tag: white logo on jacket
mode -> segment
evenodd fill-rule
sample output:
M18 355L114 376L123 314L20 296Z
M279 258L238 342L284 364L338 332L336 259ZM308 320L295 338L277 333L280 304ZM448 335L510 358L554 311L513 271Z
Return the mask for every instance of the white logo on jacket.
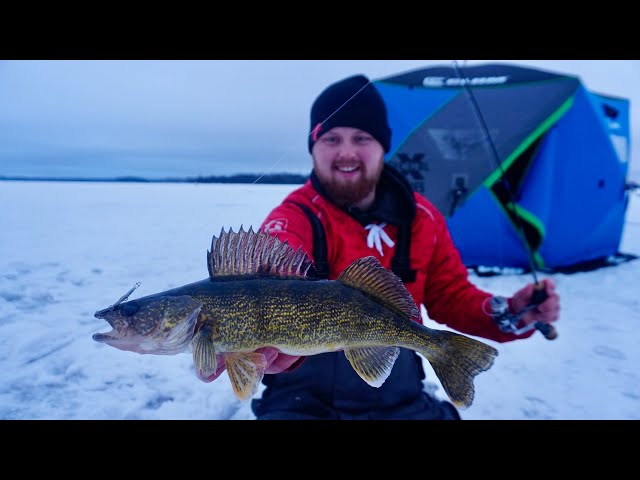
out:
M277 232L281 231L286 230L287 226L287 218L278 218L280 219L269 220L264 226L263 231L268 234L272 232Z

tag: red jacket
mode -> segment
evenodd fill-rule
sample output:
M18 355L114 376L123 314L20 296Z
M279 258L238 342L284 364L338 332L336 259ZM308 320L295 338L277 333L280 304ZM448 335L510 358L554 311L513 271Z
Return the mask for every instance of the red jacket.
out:
M475 287L468 279L468 273L450 236L444 217L425 197L415 192L416 212L411 231L410 266L417 271L415 282L404 283L417 305L424 304L430 318L460 332L501 342L529 337L533 332L518 336L501 332L488 315L483 312L482 303L492 295ZM295 190L277 207L270 213L261 226L263 231L286 241L295 249L301 246L308 256L313 260L313 236L310 222L300 207L288 200L307 206L317 215L325 229L327 241L327 259L330 266L329 279L334 279L355 260L367 256L375 256L385 268L390 269L397 242L397 227L389 224L384 229L395 245L390 247L383 243L383 257L376 248L367 247L367 231L358 221L317 192L309 179L305 185Z

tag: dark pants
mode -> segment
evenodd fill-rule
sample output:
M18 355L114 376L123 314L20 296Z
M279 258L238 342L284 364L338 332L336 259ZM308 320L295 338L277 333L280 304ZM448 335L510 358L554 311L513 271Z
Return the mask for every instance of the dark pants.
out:
M361 419L386 420L456 420L461 418L451 403L433 398L424 391L422 360L413 351L402 348L389 377L380 388L371 387L355 373L343 352L334 352L307 357L299 368L291 372L265 376L263 382L266 386L261 399L253 399L251 408L258 419L269 420L357 420Z

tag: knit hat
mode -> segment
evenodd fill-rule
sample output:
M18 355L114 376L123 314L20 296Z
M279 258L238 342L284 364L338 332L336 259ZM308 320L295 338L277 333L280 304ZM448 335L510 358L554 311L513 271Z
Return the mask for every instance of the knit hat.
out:
M310 123L310 133L308 137L309 152L311 152L315 141L324 133L335 127L348 127L357 128L371 134L382 146L386 154L390 151L391 131L387 121L387 111L384 101L375 86L363 75L356 75L344 79L327 87L316 99L311 108Z

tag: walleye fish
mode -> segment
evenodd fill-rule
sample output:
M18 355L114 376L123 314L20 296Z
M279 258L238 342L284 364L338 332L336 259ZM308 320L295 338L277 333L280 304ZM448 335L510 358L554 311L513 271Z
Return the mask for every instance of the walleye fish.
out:
M241 228L237 233L230 230L212 238L211 251L207 251L208 279L133 300L125 301L133 289L111 306L96 312L95 317L106 320L113 329L107 333L95 333L93 339L123 350L146 354L170 355L191 351L197 376L204 381L213 375L219 362L223 359L236 396L245 401L256 393L266 367L265 355L254 351L262 347L273 347L286 354L304 356L342 350L359 376L372 387L380 387L389 375L401 348L414 350L427 358L452 402L461 409L471 405L474 395L473 377L491 367L498 352L491 346L463 335L447 331L431 329L417 322L419 311L409 292L398 277L372 257L357 259L335 280L318 280L307 276L312 263L301 249L296 250L273 236Z

